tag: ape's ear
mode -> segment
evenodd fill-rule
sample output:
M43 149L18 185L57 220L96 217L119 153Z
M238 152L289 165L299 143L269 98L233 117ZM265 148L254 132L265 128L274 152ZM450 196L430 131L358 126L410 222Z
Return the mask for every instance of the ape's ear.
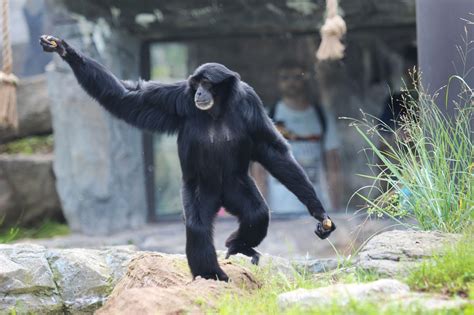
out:
M221 83L227 84L231 84L239 82L241 79L240 75L236 72L231 71Z
M240 75L236 72L233 72L233 75L237 81L240 81L241 79Z

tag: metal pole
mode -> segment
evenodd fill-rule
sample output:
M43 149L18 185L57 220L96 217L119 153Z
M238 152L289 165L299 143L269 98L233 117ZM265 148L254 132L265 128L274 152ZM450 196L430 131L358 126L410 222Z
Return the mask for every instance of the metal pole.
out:
M461 36L465 36L465 26L469 33L469 40L474 40L474 25L469 25L463 18L474 22L474 0L417 0L416 12L417 16L417 30L418 56L419 68L421 72L421 83L426 90L431 94L435 92L447 84L449 77L456 74L463 75L463 69L469 69L474 67L474 50L470 54L470 58L467 59L465 65L463 65L456 47L458 45L464 45ZM439 106L445 109L447 113L452 114L454 109L453 102L461 85L457 83L452 86L449 93L450 97L446 108L445 99L445 90L440 90L440 94L437 100ZM464 78L471 88L474 88L474 70Z

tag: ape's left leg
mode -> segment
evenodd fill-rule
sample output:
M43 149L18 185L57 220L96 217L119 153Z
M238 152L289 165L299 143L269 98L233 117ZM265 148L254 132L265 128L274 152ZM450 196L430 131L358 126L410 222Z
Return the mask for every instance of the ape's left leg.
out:
M227 210L232 214L238 217L239 221L239 228L228 237L225 244L228 249L227 258L231 255L241 253L252 258L251 262L258 265L260 255L253 247L257 247L266 236L269 222L269 209L251 177L247 176L225 186L223 202Z
M213 222L220 205L220 199L218 195L205 191L196 185L190 184L184 184L182 190L182 196L185 215L186 235L186 253L189 267L194 278L198 276L207 279L213 279L217 280L228 281L228 277L223 270L219 266L213 242Z

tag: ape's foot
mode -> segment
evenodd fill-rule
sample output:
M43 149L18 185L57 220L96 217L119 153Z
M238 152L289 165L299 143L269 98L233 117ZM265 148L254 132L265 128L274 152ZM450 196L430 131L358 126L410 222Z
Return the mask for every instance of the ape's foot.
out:
M199 277L210 280L217 280L227 282L229 281L229 278L226 273L222 270L216 270L218 271L199 274L195 275L195 277Z
M258 265L261 254L253 248L240 245L236 245L231 243L232 244L225 244L228 246L228 250L226 255L226 259L227 259L232 255L234 255L240 253L245 255L249 257L251 257L251 263L255 265Z

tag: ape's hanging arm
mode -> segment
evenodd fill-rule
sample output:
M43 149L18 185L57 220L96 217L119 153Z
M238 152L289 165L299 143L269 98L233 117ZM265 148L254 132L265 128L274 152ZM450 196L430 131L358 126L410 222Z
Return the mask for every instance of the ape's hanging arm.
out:
M267 170L296 196L307 208L311 216L319 221L315 232L319 237L323 239L329 236L331 232L335 230L335 226L324 209L314 189L312 184L303 170L294 158L286 142L276 129L268 116L264 111L260 100L253 90L248 90L248 96L253 100L248 104L260 104L247 109L243 112L248 121L255 144L254 146L253 159L263 165Z

